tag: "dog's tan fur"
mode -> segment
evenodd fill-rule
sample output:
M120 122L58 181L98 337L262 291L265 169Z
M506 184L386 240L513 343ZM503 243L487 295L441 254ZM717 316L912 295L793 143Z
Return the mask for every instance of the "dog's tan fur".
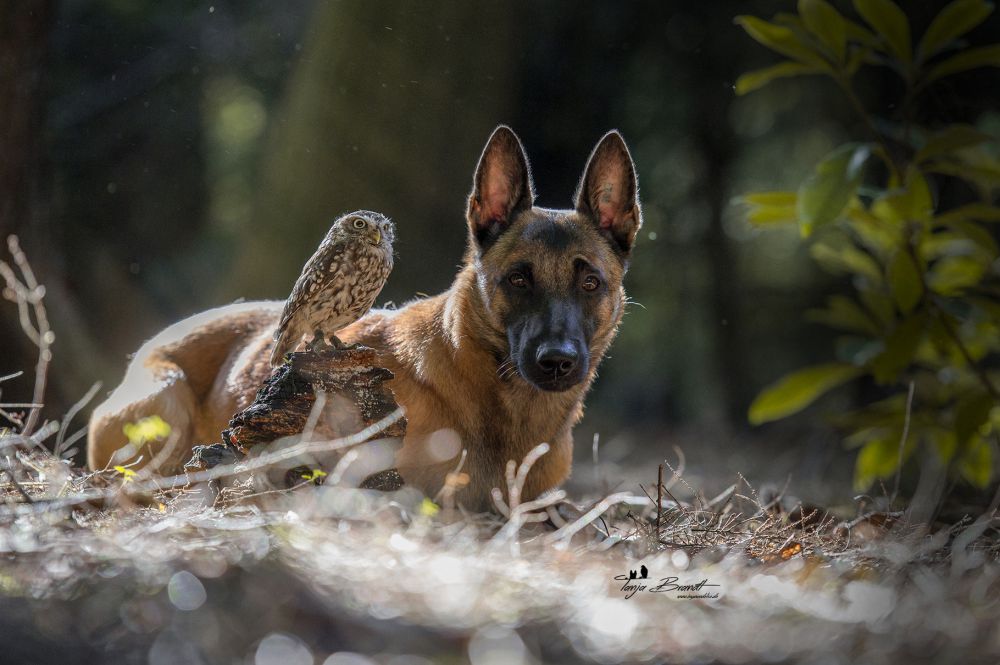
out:
M582 415L583 399L620 322L625 301L622 285L629 250L640 222L633 175L615 171L615 164L587 172L610 183L591 198L596 216L611 220L604 225L584 212L586 200L574 211L553 211L532 207L529 199L521 212L503 202L512 196L534 197L524 162L526 190L520 194L491 181L491 167L501 180L510 172L504 154L492 159L486 147L470 204L470 251L451 288L438 296L414 301L399 310L375 310L337 335L346 343L360 343L379 350L381 363L396 375L390 385L406 413L409 428L395 463L405 481L433 495L456 465L456 457L442 458L432 440L445 432L468 452L464 468L471 481L456 497L470 508L488 508L492 487L505 487L504 470L508 460L520 460L541 441L552 446L529 473L523 495L526 500L565 481L571 471L572 428ZM233 414L249 404L262 381L269 375L268 357L283 302L256 302L223 306L177 323L147 342L135 356L121 385L95 410L90 423L89 466L103 469L124 444L123 425L155 413L172 425L172 451L163 453L161 471L177 471L196 442L215 442ZM608 293L593 304L589 367L582 381L560 392L541 390L522 378L506 360L510 353L503 326L508 301L490 281L514 262L530 259L536 263L537 279L556 291L572 289L572 264L583 260L600 267ZM504 218L502 232L485 252L478 251L474 235L477 208L497 208ZM570 245L556 252L537 229L564 229L573 235ZM604 215L617 200L633 207L622 212L624 226L615 228L616 219ZM609 233L623 229L628 243L624 253L609 241ZM582 185L581 198L588 199L588 186ZM502 202L490 197L499 190Z

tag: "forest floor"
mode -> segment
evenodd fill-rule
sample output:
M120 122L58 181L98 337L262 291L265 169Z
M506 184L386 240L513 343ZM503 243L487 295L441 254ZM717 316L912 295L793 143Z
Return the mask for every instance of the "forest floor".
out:
M681 473L665 470L661 511L656 510L656 466L642 471L649 484L626 480L612 491L503 508L496 514L473 515L430 502L411 489L385 493L309 483L292 490L262 490L256 478L235 472L221 489L213 480L159 491L117 471L89 475L39 451L10 453L14 437L7 437L6 460L16 470L0 484L0 661L7 663L166 663L346 664L640 662L996 663L1000 657L1000 547L996 519L977 515L929 529L907 523L907 514L877 511L863 501L835 512L803 505L784 490L758 490L742 479L707 497Z

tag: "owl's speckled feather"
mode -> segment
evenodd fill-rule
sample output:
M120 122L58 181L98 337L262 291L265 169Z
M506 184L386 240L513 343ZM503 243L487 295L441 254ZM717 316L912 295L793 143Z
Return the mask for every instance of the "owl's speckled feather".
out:
M386 216L370 211L358 211L343 216L335 221L318 249L305 265L286 303L279 326L274 335L275 343L271 356L271 366L281 364L286 353L293 350L306 335L318 337L317 333L337 342L335 333L363 316L371 307L386 282L393 265L392 244L394 237L394 225Z

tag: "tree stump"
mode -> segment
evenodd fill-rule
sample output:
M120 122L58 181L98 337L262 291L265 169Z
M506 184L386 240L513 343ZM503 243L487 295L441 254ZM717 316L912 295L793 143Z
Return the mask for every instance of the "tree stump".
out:
M391 415L399 408L386 382L393 378L392 372L379 366L376 351L368 347L357 346L345 349L329 348L292 353L286 362L274 370L258 391L252 405L234 415L221 435L222 442L194 448L194 455L184 468L195 470L204 469L285 445L292 445L306 439L310 441L328 441L356 434ZM386 490L399 489L403 481L396 470L382 465L388 460L386 450L400 446L406 427L406 419L401 418L367 437L354 446L363 462L351 462L362 470L375 465L358 483L361 487ZM283 470L285 486L301 484L304 476L319 482L346 450L339 450L329 459L310 456Z

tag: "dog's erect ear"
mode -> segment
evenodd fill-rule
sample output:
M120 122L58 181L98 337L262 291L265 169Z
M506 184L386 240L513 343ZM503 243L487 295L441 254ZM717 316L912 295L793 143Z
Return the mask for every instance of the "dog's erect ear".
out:
M528 161L521 143L515 133L508 127L501 125L493 132L481 156L476 170L473 189L468 202L467 217L472 236L482 250L488 248L508 226L517 212L532 206L535 196Z
M638 196L637 179L633 162L623 138L617 131L611 131L600 140L590 156L576 193L575 204L577 211L592 218L619 253L625 257L629 256L637 233L641 225L641 212Z

